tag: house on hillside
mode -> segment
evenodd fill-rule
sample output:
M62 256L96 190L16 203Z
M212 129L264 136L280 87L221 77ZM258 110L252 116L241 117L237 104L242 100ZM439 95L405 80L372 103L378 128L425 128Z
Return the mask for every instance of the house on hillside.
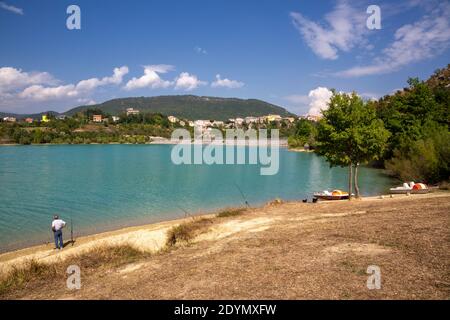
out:
M31 118L25 118L24 121L25 122L29 124L32 124L34 120Z
M194 126L199 127L210 127L211 125L211 121L209 120L197 120L194 122Z
M173 116L168 116L168 121L171 123L175 123L179 122L179 119L177 117Z
M260 120L256 117L248 116L250 117L246 117L245 119L245 123L250 124L254 123L258 123L259 121Z
M5 117L4 116L3 121L8 122L15 122L18 120L14 117Z
M112 116L112 121L114 122L118 122L120 119L120 117L116 116Z
M295 119L294 117L284 117L283 120L284 121L287 123L292 123L296 120Z
M244 119L242 118L236 118L234 123L237 125L241 126L244 122Z
M317 122L323 117L320 115L307 115L306 119L310 121Z
M133 109L135 108L127 108L126 111L127 116L134 115L136 115L140 113L140 111L138 110Z
M211 124L215 127L222 127L224 126L224 122L222 121L215 121Z
M42 115L41 122L42 122L46 123L50 121L49 116L47 115Z
M278 122L282 120L282 117L280 115L276 115L270 114L271 115L267 115L266 118L268 122Z
M103 115L93 115L93 122L97 123L101 123L103 119L102 116Z

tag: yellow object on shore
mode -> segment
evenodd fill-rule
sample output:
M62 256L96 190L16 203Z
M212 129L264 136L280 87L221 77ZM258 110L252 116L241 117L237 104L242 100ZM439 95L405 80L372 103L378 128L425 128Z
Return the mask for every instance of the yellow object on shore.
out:
M332 192L332 196L344 196L348 195L348 193L341 190L333 190Z

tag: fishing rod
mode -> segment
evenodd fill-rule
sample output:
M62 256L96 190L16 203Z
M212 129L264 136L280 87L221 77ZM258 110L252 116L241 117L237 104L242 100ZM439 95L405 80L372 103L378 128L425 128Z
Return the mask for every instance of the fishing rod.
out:
M185 213L185 217L190 217L190 216L189 212L180 206L178 205L176 205L177 207Z
M250 205L247 200L244 193L243 192L236 182L234 183L236 187L239 191L244 201L246 206L249 208L250 208Z
M74 245L73 230L73 223L72 216L70 216L70 220L71 230L70 229L71 237L71 243L72 247Z

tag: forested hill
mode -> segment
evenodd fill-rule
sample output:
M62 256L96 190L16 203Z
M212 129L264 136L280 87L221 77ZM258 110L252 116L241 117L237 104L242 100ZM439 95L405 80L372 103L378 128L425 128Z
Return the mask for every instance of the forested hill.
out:
M132 108L137 109L141 112L161 113L167 116L171 115L190 120L203 119L226 120L230 118L253 116L261 116L271 114L277 114L281 116L290 116L294 115L283 108L257 99L244 99L195 96L190 95L181 95L177 96L137 97L123 98L110 100L100 104L86 106L82 106L69 110L64 114L71 115L87 109L98 109L107 114L114 115L118 115L125 112L126 108Z

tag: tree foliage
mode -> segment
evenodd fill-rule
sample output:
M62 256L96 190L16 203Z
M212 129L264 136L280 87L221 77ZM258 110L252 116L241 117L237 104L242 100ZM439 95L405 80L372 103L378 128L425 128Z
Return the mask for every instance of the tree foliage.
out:
M342 93L338 93L334 91L329 104L329 108L323 112L323 118L320 122L318 134L318 152L325 157L331 166L349 166L349 193L352 194L352 180L353 178L352 167L354 167L355 173L354 179L356 196L359 197L359 190L357 176L357 171L360 164L364 164L380 158L385 150L389 133L385 128L382 120L377 118L374 106L370 103L366 103L355 93L350 94Z
M386 96L375 103L378 115L384 122L387 128L392 133L388 142L389 146L384 158L386 167L394 176L407 181L413 180L433 183L449 179L449 156L450 151L449 140L450 114L450 65L446 68L438 70L426 81L419 81L416 77L408 80L408 87L390 96Z

